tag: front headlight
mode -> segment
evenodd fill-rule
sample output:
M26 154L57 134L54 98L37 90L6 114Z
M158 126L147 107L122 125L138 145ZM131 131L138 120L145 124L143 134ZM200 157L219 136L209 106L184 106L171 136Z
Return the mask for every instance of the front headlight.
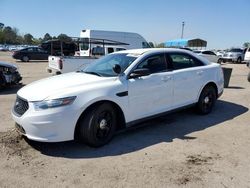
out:
M71 96L73 97L68 97L64 98L54 99L41 101L33 102L35 110L43 110L45 109L58 107L72 104L76 98L76 96Z

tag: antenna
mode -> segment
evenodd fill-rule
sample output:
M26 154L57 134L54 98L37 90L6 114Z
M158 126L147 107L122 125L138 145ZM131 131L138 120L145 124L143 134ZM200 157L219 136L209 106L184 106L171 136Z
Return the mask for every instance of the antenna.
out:
M182 30L181 35L181 39L183 39L184 31L185 22L183 20L182 25Z

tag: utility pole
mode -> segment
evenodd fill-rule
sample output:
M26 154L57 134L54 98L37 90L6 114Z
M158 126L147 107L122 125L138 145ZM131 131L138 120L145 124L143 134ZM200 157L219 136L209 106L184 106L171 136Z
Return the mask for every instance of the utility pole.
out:
M182 25L182 30L181 35L181 39L183 39L184 30L185 22L183 20Z

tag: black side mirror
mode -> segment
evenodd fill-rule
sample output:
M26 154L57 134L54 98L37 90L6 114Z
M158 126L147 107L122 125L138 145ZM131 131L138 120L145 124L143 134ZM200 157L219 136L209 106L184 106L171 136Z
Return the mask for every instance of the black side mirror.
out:
M137 69L132 72L129 77L130 78L137 78L142 76L146 76L150 75L150 70L146 68L139 68L141 69Z
M122 70L121 71L121 66L119 64L115 64L113 67L113 71L117 74L120 74Z

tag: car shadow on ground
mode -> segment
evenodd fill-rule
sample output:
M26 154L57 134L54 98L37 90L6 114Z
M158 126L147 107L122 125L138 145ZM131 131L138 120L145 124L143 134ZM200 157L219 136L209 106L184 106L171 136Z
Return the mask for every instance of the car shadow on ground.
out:
M219 124L232 119L248 111L248 108L240 105L225 101L219 100L217 102L213 112L208 115L197 115L193 109L189 109L151 120L144 123L142 127L126 131L115 136L113 140L108 144L100 148L92 148L82 144L73 141L69 142L53 143L42 143L31 141L26 139L29 145L43 154L49 156L69 158L75 159L82 158L92 158L109 156L113 156L130 153L157 144L164 142L171 143L175 138L184 140L191 139L195 139L197 138L188 135L194 132L204 130L210 127L219 125Z
M24 62L20 60L16 60L16 63L21 63L25 64L32 63L46 63L49 61L47 60L31 60L27 62Z
M0 95L3 95L16 94L18 90L25 86L25 84L17 84L19 85L10 86L3 88L0 90Z

